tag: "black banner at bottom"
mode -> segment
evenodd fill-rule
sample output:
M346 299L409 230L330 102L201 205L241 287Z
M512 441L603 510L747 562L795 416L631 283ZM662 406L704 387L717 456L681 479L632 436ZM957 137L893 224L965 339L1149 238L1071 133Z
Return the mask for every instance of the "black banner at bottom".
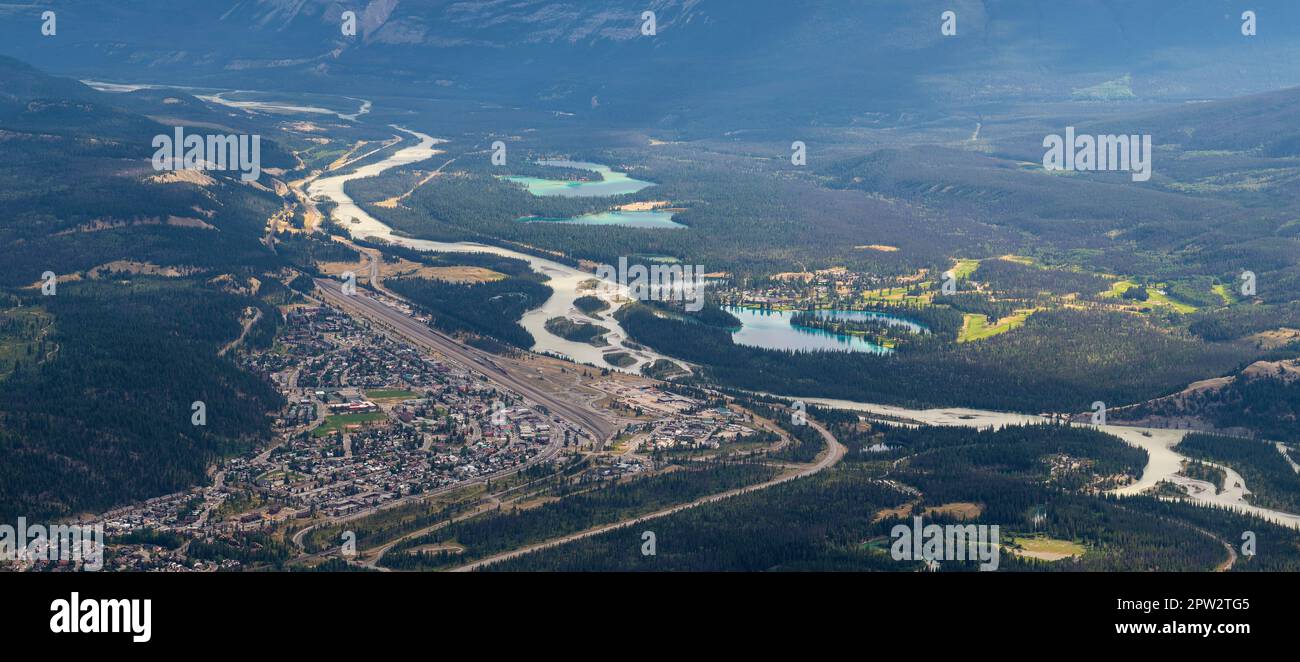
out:
M482 642L498 654L513 646L531 653L530 643L553 649L567 639L585 646L653 637L659 643L690 639L706 631L743 647L758 646L775 635L792 643L808 637L824 649L870 634L884 645L893 640L971 637L970 642L1048 640L1068 642L1071 649L1195 648L1289 643L1296 631L1295 601L1300 575L1254 574L1023 574L1001 573L808 574L310 574L272 573L229 574L27 573L0 575L5 597L0 612L0 631L9 641L26 640L54 646L50 649L202 650L218 641L224 650L338 653L377 641L424 645L439 641Z

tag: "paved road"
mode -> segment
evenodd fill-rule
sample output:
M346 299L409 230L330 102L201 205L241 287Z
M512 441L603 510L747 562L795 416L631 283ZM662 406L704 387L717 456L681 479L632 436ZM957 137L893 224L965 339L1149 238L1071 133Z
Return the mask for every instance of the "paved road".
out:
M1212 537L1223 545L1229 556L1226 560L1215 568L1214 572L1225 572L1230 571L1238 559L1236 549L1229 543L1208 532L1203 532Z
M255 314L250 320L242 320L241 324L242 328L238 337L220 349L217 356L224 356L232 349L243 343L250 329L260 321L263 315L261 309L253 308Z
M1300 473L1300 464L1298 464L1293 460L1288 452L1288 447L1281 442L1274 442L1276 448L1290 466L1294 472Z
M478 504L474 509L450 518L399 536L379 546L365 550L360 556L364 558L355 563L372 570L390 573L390 569L378 564L390 550L400 542L428 534L458 522L473 518L498 508L500 503L495 497L491 497Z
M512 366L522 374L526 369L508 358L492 355L464 345L395 309L377 301L359 289L355 295L342 295L340 282L319 278L314 281L325 299L345 310L384 324L415 344L431 349L467 367L474 368L505 388L523 396L534 403L544 405L554 414L578 424L600 445L616 431L618 425L574 401L563 399L534 385L525 377L514 374L507 368Z
M366 549L359 555L362 559L356 563L373 570L390 573L390 569L378 564L392 548L402 541L422 536L445 527L453 523L464 521L494 510L507 503L514 503L528 494L527 489L542 481L549 480L549 476L516 485L498 493L488 495L473 509L414 531L396 537L378 546ZM521 494L505 500L503 498L513 492L520 492Z
M561 546L568 543L664 517L698 506L765 489L820 472L838 463L848 451L825 427L809 419L808 424L821 433L828 446L815 463L795 473L784 475L769 481L703 497L696 500L618 522L590 529L492 556L455 568L452 572L468 572L496 563L545 549Z

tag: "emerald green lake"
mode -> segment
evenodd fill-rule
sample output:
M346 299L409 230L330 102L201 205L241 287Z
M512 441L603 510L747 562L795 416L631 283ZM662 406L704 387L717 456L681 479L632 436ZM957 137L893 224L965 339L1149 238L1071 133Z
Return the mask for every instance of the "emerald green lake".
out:
M592 171L601 175L601 181L576 181L552 180L533 177L505 176L501 179L525 185L529 192L538 196L582 197L606 197L634 193L654 185L653 183L630 178L626 173L615 172L611 167L593 163L562 160L543 160L536 163L539 165L580 169Z

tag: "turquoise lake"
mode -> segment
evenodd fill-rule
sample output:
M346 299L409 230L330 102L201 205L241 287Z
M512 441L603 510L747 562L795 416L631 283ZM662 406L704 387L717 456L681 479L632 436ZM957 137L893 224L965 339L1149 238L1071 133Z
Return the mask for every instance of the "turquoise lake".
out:
M583 197L604 197L635 193L656 184L629 177L626 173L617 172L607 166L593 163L562 160L543 160L535 162L539 165L581 169L600 173L602 180L593 182L552 180L533 177L505 176L500 178L524 185L531 194L539 196ZM674 213L663 210L630 211L612 210L568 218L526 217L517 220L521 223L552 223L599 226L614 226L649 229L683 229L687 227L673 220Z
M538 196L589 197L612 196L635 193L655 184L632 178L625 173L617 172L607 166L593 163L562 160L543 160L536 163L539 165L582 169L600 173L602 181L575 181L551 180L533 177L505 176L501 178L525 185L529 192Z
M889 348L878 345L858 336L838 334L823 330L791 325L792 311L772 310L761 310L753 308L727 307L724 309L742 321L742 328L733 332L732 337L737 344L770 349L787 350L825 350L887 354L893 352ZM915 322L889 314L867 311L818 310L818 317L851 320L877 319L889 324L905 328L914 333L927 333L927 328Z
M653 229L684 229L688 227L674 221L672 212L657 210L648 211L610 211L583 215L571 218L557 218L525 217L518 220L528 223L551 223L602 226L616 226Z

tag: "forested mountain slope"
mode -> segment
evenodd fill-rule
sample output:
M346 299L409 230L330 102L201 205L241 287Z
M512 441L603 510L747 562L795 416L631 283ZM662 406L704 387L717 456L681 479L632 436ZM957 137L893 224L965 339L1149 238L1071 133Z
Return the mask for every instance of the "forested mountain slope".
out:
M70 515L181 489L203 480L208 462L267 434L267 414L280 398L272 388L218 355L219 348L241 334L240 321L250 307L264 312L249 342L265 342L280 317L264 299L280 288L271 275L280 262L259 240L266 219L280 204L269 192L238 181L238 173L212 172L184 181L153 170L151 138L172 128L113 105L111 98L74 81L48 76L6 57L0 60L0 245L6 248L0 264L0 519ZM203 401L208 411L207 426L191 425L191 403ZM46 271L58 277L51 294L42 291Z

